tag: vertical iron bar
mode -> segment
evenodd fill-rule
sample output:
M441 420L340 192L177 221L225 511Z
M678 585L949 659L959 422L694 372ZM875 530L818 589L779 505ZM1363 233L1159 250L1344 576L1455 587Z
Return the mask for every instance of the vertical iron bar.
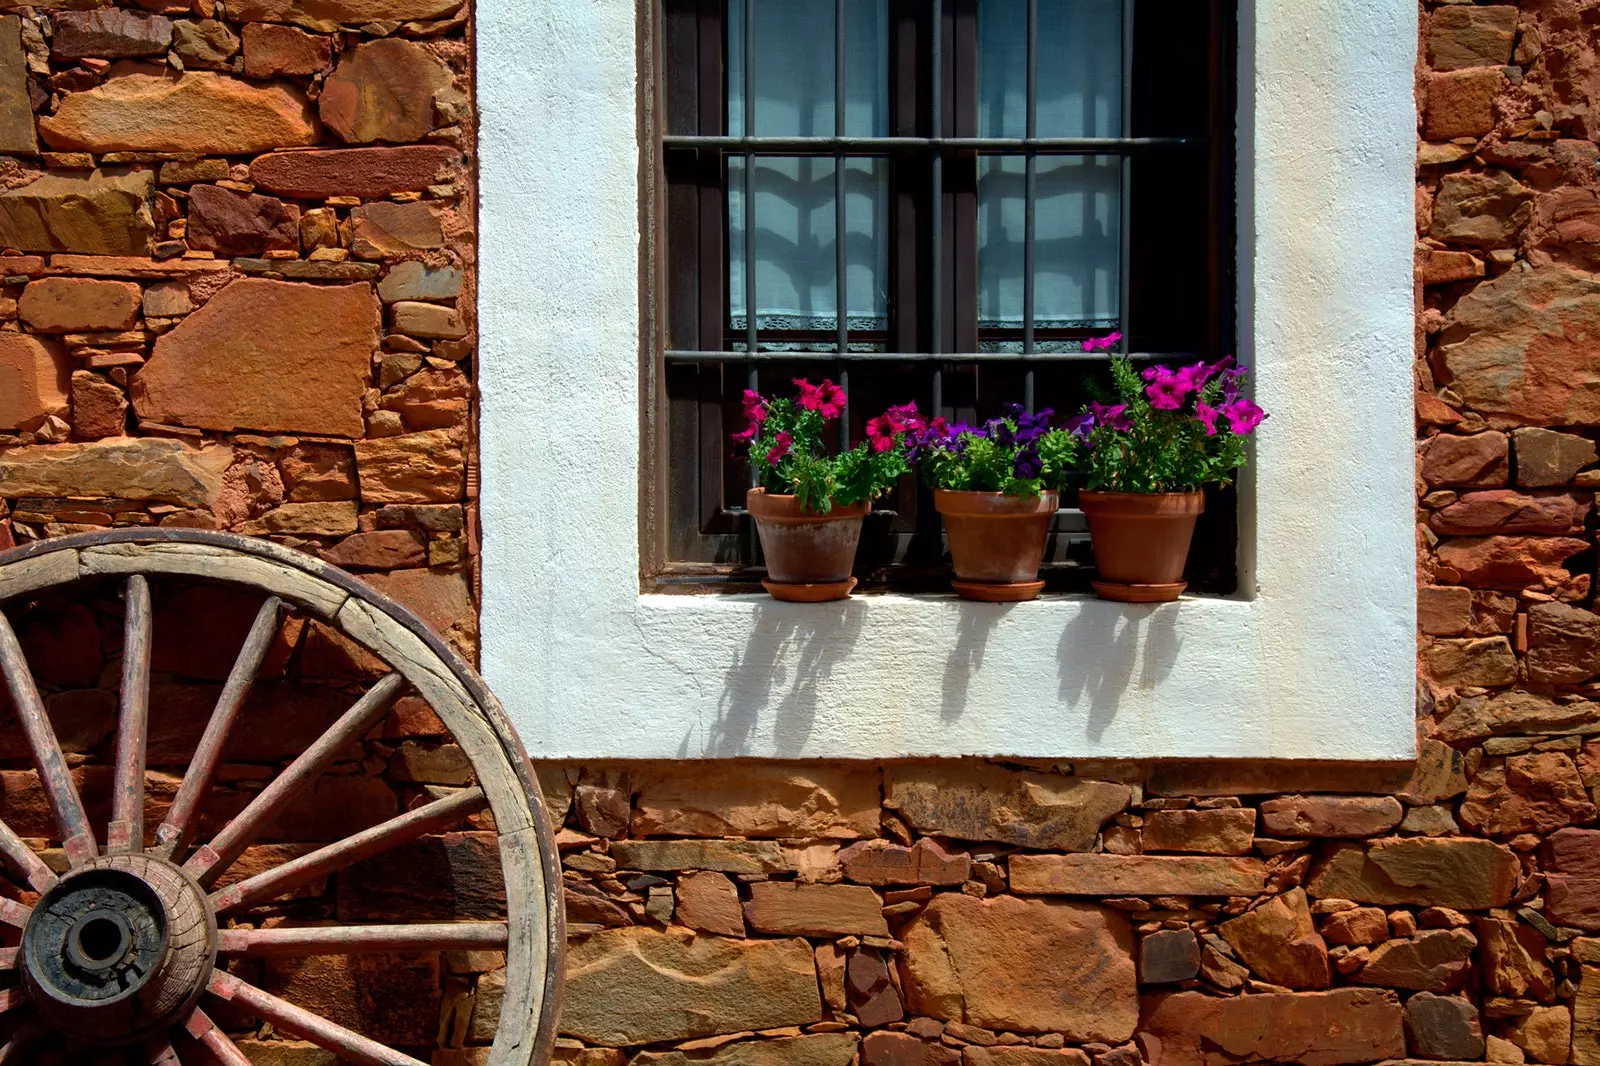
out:
M1036 220L1036 153L1029 147L1025 157L1025 200L1023 286L1023 330L1022 351L1025 362L1024 379L1024 406L1031 414L1035 409L1035 369L1027 361L1034 351ZM1037 136L1037 61L1038 37L1038 0L1028 0L1026 36L1026 83L1025 98L1026 120L1025 137L1030 140Z
M846 158L842 146L835 154L836 312L836 348L842 357L848 350L846 228L845 198L846 194L845 168ZM845 0L835 0L835 62L834 66L835 136L845 136ZM850 435L849 411L847 405L840 417L838 432L839 449L843 451L849 449ZM848 364L841 358L836 371L848 405Z
M1120 240L1119 245L1119 297L1118 328L1123 336L1120 349L1124 355L1132 351L1133 337L1130 318L1131 250L1130 204L1132 199L1131 178L1131 156L1125 151L1119 157L1121 185L1119 211ZM1121 136L1125 138L1132 136L1132 83L1134 20L1134 0L1122 0L1122 25Z
M743 191L744 227L743 233L744 275L746 306L746 352L753 357L757 353L758 343L754 248L755 208L753 193L753 175L756 157L751 149L744 153ZM743 134L748 137L756 136L755 123L754 70L755 63L754 0L744 0L743 51ZM746 517L747 557L753 566L761 561L759 540L755 522ZM759 392L759 363L753 359L747 366L747 388ZM751 463L750 484L753 488L757 481L755 464Z
M932 149L931 165L932 279L932 293L930 353L939 354L943 348L944 297L943 280L943 186L942 148L936 145ZM943 0L933 0L931 39L931 136L938 138L944 136L943 121L942 20ZM932 373L932 412L934 416L942 414L942 364L935 362Z

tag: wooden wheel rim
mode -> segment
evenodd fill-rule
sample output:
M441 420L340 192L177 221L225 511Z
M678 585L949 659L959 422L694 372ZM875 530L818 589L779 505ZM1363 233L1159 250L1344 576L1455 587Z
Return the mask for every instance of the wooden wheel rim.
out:
M249 587L310 613L379 658L426 700L470 760L483 800L494 816L506 897L505 990L488 1066L542 1066L551 1057L560 1002L565 937L559 858L540 791L525 752L501 705L474 670L415 614L350 575L314 557L264 541L211 531L132 529L81 534L47 540L0 553L0 602L89 579L148 577L186 577ZM206 991L254 1013L289 1005L260 1002L272 998L218 970ZM184 1027L225 1062L245 1061L197 1007ZM62 842L75 869L99 854L93 836L74 835L62 824ZM0 922L22 926L29 910L0 897ZM287 1033L321 1019L275 1016L266 1019ZM418 1062L398 1052L374 1053L363 1061L402 1064ZM107 847L114 847L120 830L114 821L107 832ZM8 1062L20 1046L0 1047L0 1062ZM12 1045L38 1034L26 1024ZM0 861L13 857L0 837ZM0 1010L16 1006L0 991ZM318 1043L316 1034L296 1034Z

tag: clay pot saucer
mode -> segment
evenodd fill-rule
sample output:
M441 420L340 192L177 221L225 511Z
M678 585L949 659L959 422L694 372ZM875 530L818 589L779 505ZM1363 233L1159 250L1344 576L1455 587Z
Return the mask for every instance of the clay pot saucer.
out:
M1155 603L1177 601L1187 585L1184 581L1162 584L1140 584L1095 580L1090 583L1101 597L1113 601L1133 603Z
M952 578L951 585L958 595L965 599L982 602L1002 603L1030 601L1036 599L1046 583L1042 580L1002 583L970 582Z
M815 603L846 599L857 584L857 578L852 576L840 581L824 582L784 582L763 580L762 585L774 599L786 602L805 603Z

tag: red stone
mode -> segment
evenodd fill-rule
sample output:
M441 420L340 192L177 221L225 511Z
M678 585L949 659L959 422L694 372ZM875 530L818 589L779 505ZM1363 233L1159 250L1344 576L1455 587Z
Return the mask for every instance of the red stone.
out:
M1528 612L1528 676L1530 681L1548 685L1582 682L1600 673L1600 615L1559 602L1532 604Z
M956 885L967 881L971 867L971 859L965 852L950 852L931 837L923 837L911 848L879 839L859 841L840 851L838 861L848 879L867 885Z
M1592 506L1592 500L1576 493L1527 493L1509 489L1496 489L1487 491L1465 493L1455 502L1437 511L1430 517L1429 525L1435 532L1451 535L1474 535L1520 533L1561 534L1581 533Z
M1337 898L1388 906L1399 905L1443 906L1474 910L1506 905L1516 887L1520 868L1515 855L1507 848L1485 840L1465 838L1418 838L1383 838L1368 845L1337 844L1315 870L1306 890L1314 898Z
M132 380L133 403L141 419L227 431L242 429L357 437L366 430L360 400L371 374L371 354L378 346L378 304L369 284L318 285L253 278L235 280L156 343L152 357Z
M1459 813L1463 825L1489 835L1508 836L1523 832L1544 833L1593 819L1600 811L1590 800L1571 757L1564 752L1547 752L1509 757L1502 766L1489 762L1478 771Z
M1600 279L1556 264L1528 270L1513 270L1473 288L1446 314L1446 329L1438 353L1453 379L1450 385L1471 407L1483 413L1511 416L1526 424L1579 426L1600 424L1600 367L1593 358L1593 337L1600 336Z
M337 69L324 83L318 106L323 123L348 143L390 142L403 143L422 139L442 121L437 123L435 101L439 94L451 91L453 77L448 67L423 45L397 38L386 38L359 45L343 57Z
M1548 944L1543 935L1525 922L1480 916L1473 921L1480 943L1480 971L1485 990L1492 995L1523 999L1531 998L1548 1003L1555 1000L1555 978L1546 957Z
M404 147L320 150L268 153L251 162L251 181L269 192L307 199L322 199L339 194L379 199L396 192L423 191L430 185L458 177L463 159L458 150L438 145L415 145Z
M1280 896L1273 897L1241 916L1221 923L1217 930L1248 965L1265 980L1294 989L1315 989L1328 987L1331 977L1326 943L1314 928L1305 893L1302 889L1296 888Z
M1443 71L1472 67L1505 65L1511 61L1518 10L1512 4L1486 6L1447 6L1436 9L1428 18L1425 40L1428 63L1434 70Z
M70 402L71 361L55 342L16 332L0 332L0 431L38 428L49 415L66 415Z
M1331 944L1348 946L1371 945L1383 942L1389 935L1387 915L1380 907L1356 907L1330 915L1323 924L1321 932L1325 940Z
M326 36L314 35L290 26L252 22L243 27L244 66L246 75L253 78L267 78L285 75L306 76L324 72L332 67L332 39Z
M421 536L411 530L379 530L348 536L332 547L323 551L322 556L326 561L347 569L386 569L426 566L426 548Z
M1398 825L1404 813L1399 801L1391 797L1338 796L1314 795L1275 798L1263 802L1260 807L1263 829L1272 834L1285 837L1362 837L1381 835Z
M96 331L120 331L132 329L138 321L141 299L140 286L136 283L80 278L48 277L33 281L24 287L17 301L18 316L35 331L43 333L66 333Z
M191 187L187 237L191 246L231 256L257 256L268 250L298 250L299 209L274 197L241 193L211 185L195 185Z
M1390 940L1377 947L1355 979L1360 983L1439 993L1451 991L1464 982L1470 970L1473 949L1477 946L1477 938L1469 931L1462 929L1424 931L1411 938Z
M1600 931L1600 830L1564 828L1551 835L1545 844L1548 888L1547 916L1556 923L1592 931Z
M128 400L121 388L99 375L89 371L74 371L71 384L72 402L71 421L75 438L85 440L124 436L127 432Z
M1490 536L1457 538L1441 544L1438 550L1438 562L1457 571L1463 582L1474 587L1517 591L1530 586L1559 587L1572 578L1563 565L1565 560L1590 548L1588 541L1567 537Z
M885 1031L873 1031L866 1036L861 1045L861 1066L960 1066L962 1055L958 1050L918 1039L905 1033Z
M1493 99L1506 83L1500 70L1493 68L1477 68L1429 75L1426 84L1426 104L1423 135L1427 140L1447 140L1464 136L1477 137L1489 132L1494 126Z
M338 916L341 921L432 921L504 919L505 895L496 834L476 831L432 835L354 865L338 875Z
M1401 1004L1392 992L1366 989L1342 989L1326 992L1264 994L1222 999L1195 991L1147 996L1137 1038L1148 1066L1234 1066L1255 1062L1294 1062L1309 1066L1333 1066L1395 1058L1405 1054Z
M1142 838L1143 850L1150 852L1180 852L1240 855L1250 853L1257 823L1254 809L1240 807L1199 810L1169 810L1153 811L1146 815Z
M1431 438L1426 447L1421 471L1423 479L1431 486L1495 487L1506 485L1509 476L1508 457L1509 452L1508 439L1504 433L1483 432L1465 436L1443 433Z
M1418 621L1420 630L1426 635L1443 636L1459 635L1467 631L1471 619L1472 591L1462 587L1444 586L1426 586L1418 590Z
M51 45L52 56L58 60L90 57L110 59L137 56L160 55L166 51L172 38L173 24L168 18L111 7L92 11L61 11L55 15Z

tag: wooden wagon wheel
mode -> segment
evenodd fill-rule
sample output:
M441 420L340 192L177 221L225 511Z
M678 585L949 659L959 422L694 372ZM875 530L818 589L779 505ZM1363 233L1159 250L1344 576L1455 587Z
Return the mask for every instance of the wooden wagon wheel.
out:
M121 583L124 602L124 643L109 824L102 835L92 825L13 627L0 611L0 664L65 855L60 874L14 830L0 821L0 864L39 896L0 897L0 926L21 930L20 947L0 948L0 970L17 971L0 989L0 1019L12 1035L0 1050L0 1064L40 1062L49 1047L96 1045L128 1062L174 1065L201 1047L206 1060L241 1066L249 1060L208 1015L219 1002L359 1065L424 1066L419 1060L263 990L238 976L236 961L275 956L476 950L505 952L504 1002L488 1060L490 1066L527 1066L549 1060L559 999L564 935L558 858L532 768L503 710L475 672L417 617L356 579L308 555L235 535L185 530L120 530L47 540L0 554L0 606L18 604L73 583L101 580ZM217 882L278 812L313 785L341 750L369 735L397 698L411 690L427 701L470 761L474 784L447 790L386 821L221 887ZM287 609L332 626L382 662L388 671L209 839L199 839L199 815L245 697ZM505 894L505 921L260 926L251 908L387 850L458 826L487 809L492 818ZM151 582L187 578L259 589L265 597L164 816L147 832L145 798L152 635Z

